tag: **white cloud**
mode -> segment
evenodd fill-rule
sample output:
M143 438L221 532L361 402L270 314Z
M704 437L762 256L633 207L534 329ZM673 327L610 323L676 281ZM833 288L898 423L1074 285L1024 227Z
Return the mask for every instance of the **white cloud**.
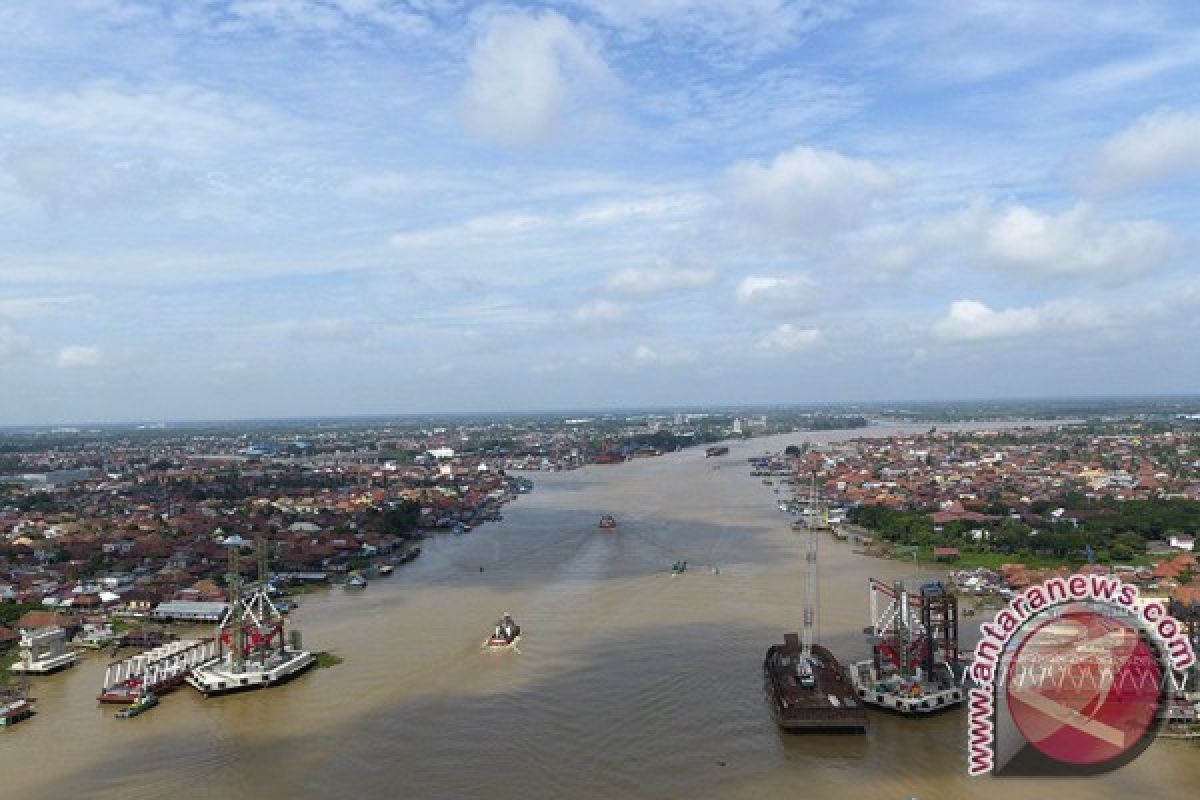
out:
M811 302L816 284L811 278L805 275L775 276L766 276L750 275L741 280L735 290L735 296L739 303L783 310L791 310Z
M1139 118L1134 124L1110 138L1100 150L1092 179L1100 189L1123 189L1194 174L1200 171L1200 113L1169 110L1159 110Z
M790 323L784 323L777 327L757 342L756 348L761 351L776 353L790 353L811 347L821 340L821 333L819 329L813 328L797 328Z
M573 224L584 226L603 226L626 222L632 220L655 220L669 218L689 217L711 205L713 200L710 196L696 193L680 193L655 197L611 200L581 208L570 218Z
M59 368L68 369L97 367L103 363L103 355L100 347L89 345L70 345L59 348L55 358L55 363Z
M73 90L25 95L0 92L0 117L9 126L21 126L59 137L69 135L79 136L91 146L135 147L194 156L262 141L269 133L294 130L298 124L261 105L191 85L180 84L152 90L127 88L111 82L92 82Z
M663 266L651 268L631 268L619 271L611 276L607 283L608 290L619 294L643 296L699 289L709 286L716 281L719 272L714 268L680 268Z
M923 247L912 254L914 258L936 258L938 253L948 253L968 262L974 261L999 270L1021 272L1038 277L1092 277L1107 281L1119 281L1148 271L1160 265L1170 253L1172 239L1170 231L1164 224L1151 220L1111 221L1098 217L1090 205L1080 203L1057 214L1041 212L1018 203L999 210L985 204L974 204L962 213L927 226L922 234Z
M1074 300L1054 301L1038 306L1028 306L995 310L980 302L972 300L959 300L951 303L947 316L933 325L933 334L944 341L968 342L1016 338L1042 334L1061 334L1098 329L1109 323L1109 316L1104 310L1092 304Z
M637 364L643 366L659 365L664 366L687 364L694 363L698 357L694 351L682 348L676 348L665 350L658 350L642 342L635 349L633 353L633 361Z
M748 160L736 163L729 169L727 179L727 196L730 203L743 217L749 225L787 236L818 236L859 226L876 200L895 186L895 180L886 170L869 161L849 158L833 151L800 146L780 154L768 164Z
M577 4L597 14L607 24L617 28L630 38L641 39L657 34L668 40L681 40L689 44L689 52L713 61L740 60L762 55L793 43L804 33L847 13L850 4L841 0L736 0L574 0Z
M537 15L509 12L493 15L469 58L470 75L465 90L466 117L475 131L502 144L524 145L547 141L569 130L577 132L600 123L602 102L617 86L595 37L585 28L550 10Z
M579 325L591 325L616 322L624 318L627 312L625 306L606 300L600 299L587 302L578 307L572 315L572 319Z
M20 334L10 326L5 324L0 324L0 364L28 350L30 346L30 339Z

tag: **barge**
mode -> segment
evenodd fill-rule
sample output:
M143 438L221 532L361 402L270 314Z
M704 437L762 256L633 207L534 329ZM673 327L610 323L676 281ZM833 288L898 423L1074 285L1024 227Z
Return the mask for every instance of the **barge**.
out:
M824 731L865 732L869 724L865 708L844 668L827 648L814 642L817 601L817 557L819 534L811 522L814 516L810 514L805 553L805 602L803 612L803 639L796 633L785 633L783 644L769 646L763 663L764 687L776 724L786 732L817 732ZM818 501L815 472L812 481L810 508L816 508Z
M871 625L866 629L872 648L872 658L852 664L851 675L858 695L866 704L907 716L923 716L961 706L965 698L963 683L964 668L958 651L958 611L956 598L939 582L926 583L916 592L911 592L900 582L890 585L876 579L870 579Z
M811 645L811 654L805 658L797 633L789 633L784 635L784 643L769 646L764 662L764 683L776 723L786 732L825 731L863 732L869 726L865 709L843 667L827 648L817 644Z
M187 683L207 697L270 687L289 681L315 665L316 658L313 653L302 648L299 632L293 630L285 637L284 618L270 598L265 539L258 542L259 566L259 582L248 598L243 595L239 562L242 540L238 537L231 537L224 542L229 549L229 608L218 627L218 657L211 662L193 669L186 678Z
M106 668L104 680L98 699L100 703L129 704L149 694L162 695L182 686L193 669L215 661L219 653L219 645L213 638L197 640L181 640L169 642L120 662L113 662Z

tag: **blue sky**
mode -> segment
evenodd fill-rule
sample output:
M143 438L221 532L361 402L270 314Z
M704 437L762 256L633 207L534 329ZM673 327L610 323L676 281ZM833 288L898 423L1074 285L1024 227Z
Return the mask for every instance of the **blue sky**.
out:
M1200 16L1190 2L787 2L783 0L601 0L498 4L432 0L64 0L52 3L0 0L0 421L14 423L545 408L1197 392L1200 279L1195 268L1200 170Z

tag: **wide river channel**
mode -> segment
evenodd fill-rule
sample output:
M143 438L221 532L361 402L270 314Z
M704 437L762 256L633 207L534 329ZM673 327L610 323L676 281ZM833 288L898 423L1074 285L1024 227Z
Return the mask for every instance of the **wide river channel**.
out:
M785 736L776 729L763 698L761 664L765 648L799 626L803 593L802 541L775 506L781 495L751 475L745 457L789 444L893 433L896 427L866 431L794 435L734 443L728 456L706 460L701 448L620 465L532 475L536 489L505 508L505 518L463 536L441 535L427 539L422 557L357 593L336 587L303 597L290 619L310 649L333 650L345 663L309 673L276 689L206 700L185 686L138 719L119 720L94 701L108 654L91 654L71 671L32 681L40 715L0 734L0 796L7 800L251 798L255 800L439 798L829 798L882 799L1196 797L1200 787L1200 749L1190 742L1159 741L1133 763L1100 779L968 779L965 767L965 710L916 721L873 712L867 736ZM819 638L845 661L866 656L867 578L913 579L914 566L855 554L847 543L821 538ZM501 611L511 611L525 629L518 653L482 653L480 644ZM619 520L616 532L597 531L597 519L608 512ZM669 567L677 558L689 561L687 572L674 578Z

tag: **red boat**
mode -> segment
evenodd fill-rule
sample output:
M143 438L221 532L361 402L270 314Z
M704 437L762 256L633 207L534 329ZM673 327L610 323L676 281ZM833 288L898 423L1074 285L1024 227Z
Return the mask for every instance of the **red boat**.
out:
M19 694L13 694L7 697L0 695L0 727L7 727L33 716L34 712L29 698Z
M185 671L167 678L156 682L149 687L145 686L141 677L135 677L113 686L104 689L98 697L99 702L111 704L129 704L149 693L157 695L166 694L185 683L186 675Z

